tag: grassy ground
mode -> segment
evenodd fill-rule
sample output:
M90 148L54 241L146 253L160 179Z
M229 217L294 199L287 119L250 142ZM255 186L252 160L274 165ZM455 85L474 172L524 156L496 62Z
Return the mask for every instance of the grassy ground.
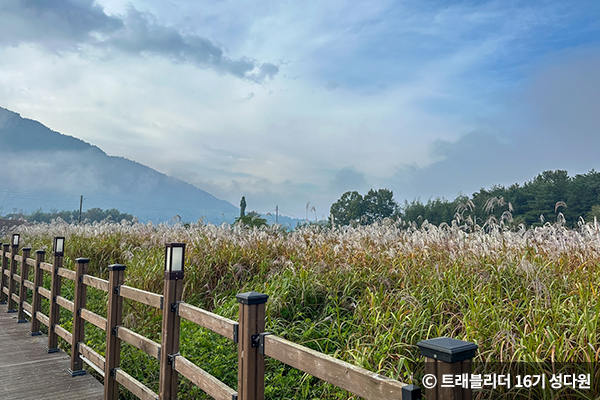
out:
M238 227L205 225L169 226L107 223L77 226L57 223L19 228L24 246L51 249L52 236L66 236L65 266L72 268L75 257L90 257L89 273L107 279L107 266L115 262L127 265L125 284L161 294L165 242L187 242L184 301L237 320L236 294L252 290L268 294L267 330L285 338L406 383L419 383L424 367L416 343L424 339L447 336L476 343L480 347L475 362L599 362L600 225L583 223L576 231L550 225L529 230L511 231L488 225L485 231L476 226L433 226L425 223L419 228L401 228L392 223L331 230L312 226L288 233L276 229L252 230ZM181 353L232 387L237 387L237 351L234 344L186 321L182 326ZM277 399L345 399L352 396L273 360L267 360L266 398ZM159 342L160 313L125 301L125 325ZM157 390L157 363L129 345L123 345L123 369ZM86 342L102 353L105 334L91 326L86 332ZM106 295L90 289L90 308L105 315ZM181 380L180 398L202 398L188 382ZM560 392L546 392L533 398L555 398ZM64 315L64 324L68 326L69 315Z

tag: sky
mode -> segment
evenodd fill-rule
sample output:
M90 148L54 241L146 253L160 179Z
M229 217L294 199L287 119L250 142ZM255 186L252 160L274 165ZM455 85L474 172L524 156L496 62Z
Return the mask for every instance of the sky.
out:
M74 0L2 0L0 7L0 106L97 146L110 155L126 157L190 183L237 206L244 195L250 210L274 214L277 204L281 215L311 219L328 217L331 204L348 190L392 189L397 201L469 195L483 187L527 182L543 170L566 169L572 175L600 168L600 2L596 0L467 1L451 0L296 1Z

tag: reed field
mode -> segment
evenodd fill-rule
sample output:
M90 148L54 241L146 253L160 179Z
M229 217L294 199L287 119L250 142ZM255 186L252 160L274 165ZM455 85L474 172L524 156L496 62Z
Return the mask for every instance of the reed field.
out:
M581 222L576 230L555 223L529 229L506 229L500 225L487 224L485 229L476 225L444 224L406 227L392 220L373 225L330 229L311 225L288 232L273 227L257 229L226 225L156 225L125 222L72 225L61 222L18 227L22 245L50 251L53 236L66 236L64 267L72 268L75 257L89 257L89 274L106 279L108 264L126 264L125 284L162 294L165 242L187 243L183 300L237 321L236 293L255 291L268 294L266 331L400 381L420 384L424 363L415 343L426 339L445 336L476 343L479 347L475 362L543 362L598 363L600 356L600 224ZM193 324L182 321L181 353L233 388L237 387L237 345ZM356 397L275 361L267 360L266 397L270 399L344 399ZM123 343L121 368L157 391L158 362ZM124 325L158 342L161 319L159 311L125 301ZM86 328L86 342L102 354L106 334L92 326ZM89 288L88 308L105 315L106 296ZM204 398L188 381L180 380L180 398ZM534 395L524 393L522 398L565 398L556 390ZM62 322L68 329L70 316L67 311ZM66 282L63 291L68 298L71 289Z

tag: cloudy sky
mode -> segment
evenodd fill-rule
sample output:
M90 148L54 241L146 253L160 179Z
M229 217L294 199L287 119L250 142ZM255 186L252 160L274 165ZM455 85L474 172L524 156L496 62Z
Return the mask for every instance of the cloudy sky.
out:
M523 183L545 169L567 169L571 175L600 167L600 2L596 0L465 1L455 0L291 1L81 0L1 0L0 5L0 106L98 146L111 155L123 156L189 182L237 206L245 194L249 210L274 213L276 204L284 215L305 218L308 207L310 218L327 216L331 204L346 190L393 189L397 201L443 196L448 199L496 184Z

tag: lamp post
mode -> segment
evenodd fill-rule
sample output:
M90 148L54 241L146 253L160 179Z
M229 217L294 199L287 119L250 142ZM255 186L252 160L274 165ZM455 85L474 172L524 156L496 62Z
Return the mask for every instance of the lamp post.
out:
M181 300L183 286L185 243L170 243L166 245L165 254L164 283L161 351L160 360L159 391L159 398L162 400L173 400L177 399L178 375L174 368L175 357L179 352L180 318L178 315L178 304Z

